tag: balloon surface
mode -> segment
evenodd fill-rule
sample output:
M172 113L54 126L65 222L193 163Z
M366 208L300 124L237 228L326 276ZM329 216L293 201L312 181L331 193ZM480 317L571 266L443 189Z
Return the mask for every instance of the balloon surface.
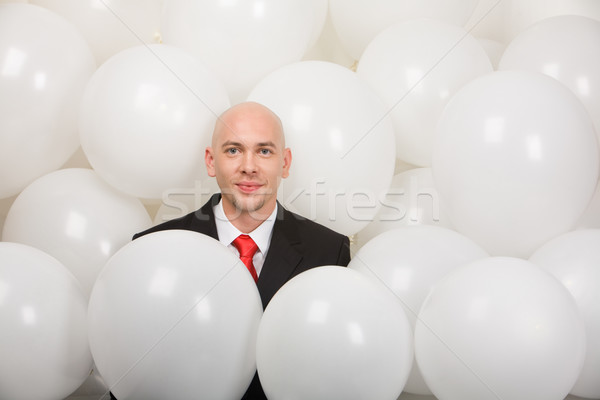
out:
M477 77L492 72L492 66L489 58L477 40L462 28L436 20L418 19L399 23L391 26L376 36L368 45L361 57L357 70L357 75L368 83L382 100L392 119L396 136L396 156L406 162L418 166L427 167L431 165L432 142L439 117L448 101L462 86Z
M124 192L136 197L158 199L162 197L164 191L193 186L195 180L206 177L204 162L204 150L210 143L210 138L217 116L230 106L224 87L200 62L181 49L164 45L140 46L125 50L112 57L96 71L86 88L81 107L80 124L81 145L95 171L111 185Z
M600 383L597 378L600 370L600 229L590 229L570 232L553 239L534 252L529 260L555 276L569 291L574 297L585 323L587 343L585 362L579 378L571 390L571 394L581 397L590 398L600 398Z
M370 223L355 236L359 248L381 233L398 228L417 225L430 225L447 228L451 228L450 223L441 206L439 196L433 182L431 168L413 168L394 176L390 187L385 196L380 199L382 205L374 220Z
M172 0L165 3L161 29L163 42L185 49L196 56L212 70L226 86L233 103L242 102L254 85L267 74L284 65L299 61L315 40L315 33L321 30L325 21L322 12L322 6L318 1L290 0L284 2L277 0L236 0L223 2L207 1Z
M2 240L26 244L44 251L57 259L67 267L79 281L86 296L90 294L93 285L101 269L107 261L117 250L130 241L134 234L150 227L152 222L143 204L137 199L118 191L103 181L92 169L65 169L53 172L37 179L19 194L9 210L2 233Z
M469 400L504 399L527 400L534 399L563 400L577 379L585 357L585 331L583 322L573 298L560 282L537 266L525 260L507 257L493 257L475 261L457 269L438 282L425 300L419 313L415 333L415 353L417 362L428 386L438 399L462 399Z
M78 109L86 83L96 68L94 58L86 42L73 26L61 17L43 8L27 4L0 4L0 199L15 195L36 178L59 168L75 152L79 145L77 126Z
M215 178L210 177L201 181L196 181L193 187L177 189L164 193L153 220L153 224L156 225L174 219L182 217L202 207L215 193L219 193L220 189Z
M522 32L510 42L503 54L499 66L499 70L525 70L543 73L556 79L572 90L586 107L595 124L597 134L600 139L600 53L598 49L600 45L600 21L582 16L568 15L563 15L542 20Z
M127 48L144 44L156 43L160 24L160 17L163 0L30 0L29 2L46 8L62 16L75 25L85 38L89 44L99 65L118 52Z
M393 130L382 104L373 91L351 71L336 64L316 61L306 61L288 65L268 75L253 89L248 99L269 106L282 120L286 137L286 145L292 150L293 160L289 177L282 182L281 200L285 206L306 217L347 235L356 233L371 221L380 207L378 200L388 189L392 178L395 158Z
M401 392L411 367L413 353L411 328L400 303L390 293L356 271L336 266L324 266L306 271L287 282L275 295L267 307L260 324L257 342L257 367L262 386L268 398L273 400L284 399L396 399Z
M0 327L0 347L2 354L0 361L0 399L64 399L80 386L90 374L92 361L88 343L86 319L87 300L75 278L61 263L49 255L35 248L18 243L0 242Z
M142 400L206 398L215 399L228 399L241 398L255 373L255 348L256 334L262 313L262 304L254 281L241 261L221 243L197 232L178 230L168 230L145 235L125 245L109 260L99 276L90 297L88 325L91 350L99 372L117 399L137 399Z
M369 276L389 290L401 301L412 328L414 329L418 312L425 298L436 282L456 268L472 261L487 257L487 253L471 240L454 231L440 227L422 225L399 228L387 231L375 237L358 250L352 259L348 267ZM421 395L431 395L415 362L403 391Z
M465 24L475 9L478 0L431 0L427 1L413 0L330 0L330 12L333 23L343 45L346 50L355 60L359 60L365 48L379 33L395 23L418 18L429 18L460 26Z
M441 117L435 139L432 172L441 202L455 229L479 243L492 255L527 257L544 242L573 228L591 200L598 178L598 144L591 119L583 105L569 89L555 80L541 74L527 71L501 71L486 75L468 83L450 100Z

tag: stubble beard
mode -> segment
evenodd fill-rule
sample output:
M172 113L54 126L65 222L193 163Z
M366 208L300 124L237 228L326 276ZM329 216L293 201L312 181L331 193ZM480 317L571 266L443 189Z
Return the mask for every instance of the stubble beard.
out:
M245 201L240 199L236 196L232 194L232 203L239 214L246 212L250 214L259 210L265 205L265 199L264 195L253 195L250 201ZM258 200L254 201L254 197L258 197Z

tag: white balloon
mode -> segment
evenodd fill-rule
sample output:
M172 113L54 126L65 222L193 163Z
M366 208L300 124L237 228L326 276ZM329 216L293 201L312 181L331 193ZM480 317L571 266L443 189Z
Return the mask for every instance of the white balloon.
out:
M267 307L260 324L257 341L257 367L262 386L268 398L273 400L284 399L396 399L400 394L410 370L413 354L411 329L400 303L386 290L380 287L358 272L337 266L324 266L306 271L287 282L275 295Z
M86 42L73 26L59 16L42 8L26 4L1 4L0 12L0 198L9 197L19 193L24 187L39 176L57 169L73 154L79 145L77 133L77 118L78 108L86 83L96 68L93 56Z
M490 74L470 82L451 99L441 117L434 146L432 171L440 198L454 228L477 242L493 255L528 257L539 246L550 239L573 228L589 203L596 186L599 164L598 145L592 122L583 105L570 90L555 80L538 73L522 71L503 71Z
M600 368L600 230L595 229L570 232L555 238L541 247L531 256L530 261L538 265L556 277L569 291L573 296L583 317L585 325L587 342L587 349L583 369L570 393L577 396L588 398L600 398L600 383L597 378Z
M395 24L377 35L368 45L361 57L357 70L357 75L368 83L381 98L392 119L396 136L396 149L397 157L411 164L424 167L430 167L433 137L439 117L449 99L464 85L475 78L491 72L492 68L489 58L479 43L462 28L439 21L424 19L420 19Z
M416 225L431 225L448 228L452 227L441 206L439 196L434 185L431 168L413 168L398 174L393 177L390 187L380 201L382 205L374 220L356 234L356 240L359 248L379 234L397 228Z
M217 74L226 87L233 103L241 102L257 82L270 72L284 65L301 60L304 54L314 42L315 33L322 28L324 21L321 7L317 1L295 0L282 1L276 0L234 0L225 2L176 0L171 0L165 3L161 29L163 42L185 49L199 58Z
M160 23L161 7L164 0L30 0L30 3L44 7L64 17L77 27L88 42L99 65L118 52L130 47L157 42Z
M134 234L151 226L152 222L145 208L139 200L116 190L104 182L94 171L87 169L67 169L54 172L37 179L21 192L12 205L8 213L2 234L2 240L30 245L46 252L56 258L66 266L80 282L87 298L100 271L106 262L117 250L130 241Z
M586 107L595 124L597 134L600 139L600 53L597 49L600 45L600 21L585 17L569 15L550 18L540 21L519 34L516 38L511 41L504 52L499 66L499 70L525 70L543 73L556 79L571 89Z
M2 354L0 361L0 399L63 399L80 386L89 375L92 365L92 360L87 339L86 318L87 301L77 281L63 265L51 256L35 248L18 243L0 242L0 337L0 347Z
M214 399L228 399L241 398L255 373L255 340L262 312L262 304L254 281L241 261L218 241L196 232L180 230L168 230L145 235L125 245L109 260L99 276L91 295L89 305L89 328L90 347L99 372L117 399L143 400L207 398Z
M471 400L502 399L529 400L534 399L563 400L577 379L585 357L585 332L583 322L573 298L560 282L534 264L521 259L505 257L496 257L475 261L457 269L438 282L425 300L420 311L415 331L415 353L417 362L428 386L438 399L458 399Z
M282 184L283 201L284 205L306 217L347 235L356 233L372 220L380 206L377 199L389 186L392 178L395 158L393 130L384 108L374 92L351 71L336 64L316 61L306 61L288 65L270 74L254 88L248 99L261 103L271 108L282 119L286 136L286 146L291 148L293 159L290 175Z
M359 60L365 48L379 33L395 23L416 18L431 18L459 26L464 25L474 11L478 0L431 0L427 1L413 0L330 0L330 12L336 30L346 51L355 59Z
M488 254L471 240L451 230L439 227L420 225L389 230L377 236L361 247L353 257L348 267L361 272L382 284L400 300L413 329L416 323L417 315L425 298L436 282L456 268L474 260L488 257ZM422 395L432 395L425 383L416 363L414 363L404 391Z
M216 117L229 107L229 101L224 87L201 63L181 49L164 45L133 47L114 56L100 67L87 85L81 108L80 123L81 145L91 164L98 174L114 187L136 197L159 199L167 189L193 186L194 181L206 176L204 164L204 151L210 140Z
M154 216L153 221L155 225L174 219L182 217L200 208L211 198L213 194L221 192L215 178L208 178L201 181L196 181L195 187L172 189L163 194L163 197Z

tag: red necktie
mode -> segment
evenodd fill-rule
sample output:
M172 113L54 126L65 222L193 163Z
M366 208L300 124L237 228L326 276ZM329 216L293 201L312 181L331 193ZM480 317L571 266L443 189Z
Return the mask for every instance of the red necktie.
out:
M240 258L244 264L245 264L256 283L258 279L257 273L253 264L253 257L256 252L258 247L251 237L247 235L243 234L235 239L232 243L240 253Z

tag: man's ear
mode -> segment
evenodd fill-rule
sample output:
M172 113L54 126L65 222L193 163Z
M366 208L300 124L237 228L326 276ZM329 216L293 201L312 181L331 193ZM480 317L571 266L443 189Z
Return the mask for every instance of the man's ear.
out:
M208 175L211 177L216 177L214 162L213 150L212 147L207 147L205 151L205 163Z
M282 174L282 178L287 178L289 175L289 170L291 165L292 159L292 154L290 149L285 147L284 152L284 161Z

